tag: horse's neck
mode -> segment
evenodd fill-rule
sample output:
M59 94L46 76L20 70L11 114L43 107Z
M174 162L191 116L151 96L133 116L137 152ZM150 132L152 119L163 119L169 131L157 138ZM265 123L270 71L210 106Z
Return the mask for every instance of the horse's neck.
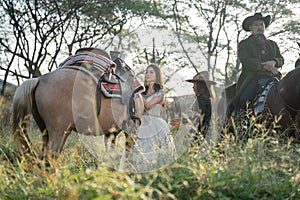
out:
M291 111L300 111L300 103L299 105L300 99L300 78L299 80L300 74L300 68L296 68L288 73L278 84L276 87L276 90L275 90L278 95L278 97L277 97L285 107L286 108Z

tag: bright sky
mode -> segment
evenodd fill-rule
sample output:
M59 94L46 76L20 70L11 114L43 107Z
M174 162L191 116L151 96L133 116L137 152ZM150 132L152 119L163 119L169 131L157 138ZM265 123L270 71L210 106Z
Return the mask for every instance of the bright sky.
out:
M161 49L162 51L169 48L170 49L175 48L169 44L172 43L176 43L176 39L174 36L170 36L170 31L165 31L157 30L151 28L147 29L138 29L138 35L140 39L139 44L140 49L147 48L151 49L153 45L153 38L155 38L155 44L157 49ZM192 69L183 69L177 73L167 86L174 87L176 94L178 90L183 94L189 94L193 92L191 88L191 83L185 83L184 80L188 79L194 76L196 70ZM287 72L293 69L295 60L297 59L298 55L297 49L299 49L296 42L293 44L286 44L288 45L292 45L294 48L291 49L291 51L284 53L285 63L284 68L280 71ZM199 65L204 66L203 70L206 70L206 64L202 64L207 61L203 58L201 60L201 53L199 50L197 53L197 58L193 58L196 60L192 60L196 63L199 63ZM0 71L0 78L3 79L4 75L4 71ZM180 46L177 41L177 49L181 51ZM15 81L10 78L9 81L15 84ZM268 28L265 34L268 35ZM164 73L168 73L168 70L165 70ZM132 66L129 62L128 65ZM276 41L276 39L272 39ZM224 62L225 64L225 59Z

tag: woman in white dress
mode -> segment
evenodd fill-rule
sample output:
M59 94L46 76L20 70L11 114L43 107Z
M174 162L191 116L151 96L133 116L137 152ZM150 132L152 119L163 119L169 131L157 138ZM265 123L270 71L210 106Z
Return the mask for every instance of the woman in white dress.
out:
M152 170L169 164L175 160L175 148L172 136L168 125L165 120L161 118L161 114L164 108L165 104L165 95L163 90L163 86L162 75L161 70L159 66L155 64L150 64L147 68L145 74L145 86L146 90L143 94L145 111L141 119L141 124L133 151L133 163L136 171L140 172Z

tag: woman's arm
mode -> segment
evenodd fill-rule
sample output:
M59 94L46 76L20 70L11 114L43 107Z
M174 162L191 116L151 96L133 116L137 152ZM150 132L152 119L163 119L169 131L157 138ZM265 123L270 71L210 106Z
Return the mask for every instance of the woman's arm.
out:
M157 104L161 104L163 102L164 98L164 96L154 96L149 102L145 100L144 96L143 99L144 103L144 107L148 110L153 107L153 106Z

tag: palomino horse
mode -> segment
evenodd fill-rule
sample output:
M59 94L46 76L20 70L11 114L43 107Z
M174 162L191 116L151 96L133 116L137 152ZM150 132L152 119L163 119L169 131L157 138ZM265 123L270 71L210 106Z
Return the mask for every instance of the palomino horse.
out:
M264 80L261 82L267 83L262 93L258 95L255 101L250 104L250 108L252 108L255 114L261 114L262 121L271 122L277 118L280 129L286 131L289 136L294 136L299 140L300 132L300 71L300 67L296 67L284 76L280 81L276 82L269 80ZM225 89L227 98L227 102L230 102L230 97L234 96L234 85L233 85Z
M127 66L117 66L116 63L107 58L108 54L103 54L103 51L95 48L84 48L77 51L75 55L71 56L62 63L58 69L37 78L30 79L24 82L18 87L13 100L13 115L12 113L14 137L18 151L24 154L34 154L30 147L30 141L26 129L26 123L30 113L31 113L39 128L43 135L43 156L47 159L57 159L62 150L66 140L72 131L87 135L114 135L122 130L124 130L126 136L125 149L130 152L134 142L129 124L133 125L137 125L144 109L143 100L139 92L135 90L134 84L136 83L133 71ZM118 82L123 87L115 93L112 89L120 88ZM144 89L142 85L139 85L140 93ZM103 83L110 89L103 89ZM117 61L122 64L121 60Z

